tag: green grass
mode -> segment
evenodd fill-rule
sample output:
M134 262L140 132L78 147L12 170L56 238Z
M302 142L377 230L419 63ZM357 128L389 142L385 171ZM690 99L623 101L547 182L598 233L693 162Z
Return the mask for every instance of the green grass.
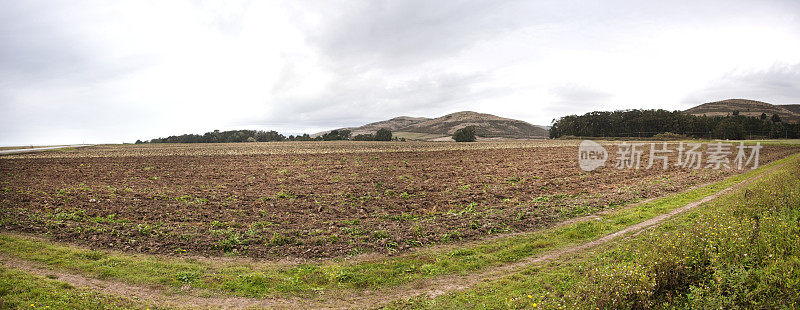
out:
M761 144L762 145L800 145L800 139L769 139L767 140L756 140L730 141L728 142L734 143L743 142L746 144L755 144L756 142Z
M468 290L444 295L435 299L417 298L396 303L391 308L430 308L435 309L474 308L487 309L555 308L628 309L642 308L741 309L795 309L800 307L800 157L794 155L788 164L751 184L681 215L648 232L587 252L574 255L571 259L561 259L542 266L535 266L514 275L479 285Z
M106 295L74 287L67 283L36 276L17 270L0 267L0 309L148 309L152 308L121 297Z
M334 260L316 264L284 265L246 261L211 262L198 260L142 255L132 255L90 250L6 234L0 235L0 251L9 256L100 278L119 280L134 284L157 285L176 289L184 285L232 295L258 297L281 295L312 295L322 291L332 291L344 289L388 288L415 280L443 275L466 274L513 262L549 251L585 242L616 231L719 191L788 159L784 159L752 171L737 175L708 186L669 196L602 216L602 221L590 221L482 242L467 244L457 249L445 247L425 250L412 254L353 263Z

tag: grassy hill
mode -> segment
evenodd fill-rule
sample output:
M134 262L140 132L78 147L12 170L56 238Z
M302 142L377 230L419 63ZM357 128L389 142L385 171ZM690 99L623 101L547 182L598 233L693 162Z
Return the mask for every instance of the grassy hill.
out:
M800 121L800 114L792 111L786 107L753 100L739 99L729 99L720 101L706 103L684 111L686 113L694 115L719 116L731 115L735 111L739 111L739 115L748 116L759 116L764 112L769 118L774 114L778 114L783 121L792 122L796 122Z
M796 113L800 114L800 104L790 104L786 105L779 105L777 106L782 107L795 113Z
M530 124L526 122L517 120L500 117L494 115L467 111L463 111L446 115L438 118L422 121L402 129L401 131L444 135L447 136L451 135L458 129L468 126L475 126L477 135L486 138L510 138L514 139L525 138L543 138L548 136L548 131L541 127Z
M468 126L475 126L477 135L481 138L488 139L531 139L548 137L548 129L522 121L500 117L494 115L469 111L463 111L450 114L433 119L421 117L417 118L402 116L383 121L371 123L359 127L341 128L351 130L353 135L374 133L381 128L387 128L393 131L394 136L413 140L442 141L448 139L456 130ZM312 136L317 136L327 132L321 132Z
M353 136L360 134L367 134L374 133L378 130L382 128L386 128L394 132L415 124L419 122L429 120L428 118L420 117L414 117L400 116L387 120L370 123L359 127L344 128L351 130Z

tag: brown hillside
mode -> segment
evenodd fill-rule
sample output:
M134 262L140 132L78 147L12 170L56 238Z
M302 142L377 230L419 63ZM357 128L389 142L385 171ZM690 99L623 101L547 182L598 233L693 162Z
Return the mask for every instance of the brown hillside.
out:
M500 138L519 139L546 138L549 134L547 129L523 121L499 117L494 115L467 111L449 114L438 118L431 119L422 117L417 118L403 116L384 121L375 122L358 127L341 128L351 130L353 135L374 133L381 128L387 128L393 131L397 136L415 140L447 140L456 130L468 126L476 126L476 132L479 137L486 138ZM328 132L327 131L311 135L318 136Z
M386 128L393 131L397 131L401 129L423 121L429 120L428 118L420 117L415 117L401 116L387 120L376 122L371 123L358 127L345 128L352 130L352 135L354 136L360 134L373 134L382 128Z
M706 103L684 111L686 113L694 115L721 116L731 115L735 111L739 111L739 115L748 116L753 116L758 117L764 112L770 117L774 114L778 114L782 120L790 122L796 122L800 121L800 114L791 111L781 106L753 100L739 99L730 99L726 100Z
M486 138L543 138L548 136L548 131L541 127L530 124L526 122L517 120L500 117L494 115L467 111L449 114L441 117L420 122L402 129L402 131L446 135L451 135L458 129L468 126L475 126L477 135Z
M779 105L777 106L782 107L795 113L800 114L800 104L788 104L786 105Z

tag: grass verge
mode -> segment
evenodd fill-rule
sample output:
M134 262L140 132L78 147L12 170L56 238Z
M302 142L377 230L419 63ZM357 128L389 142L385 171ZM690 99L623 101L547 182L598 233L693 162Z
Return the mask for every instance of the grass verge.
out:
M17 270L0 267L0 309L151 309L122 297L110 296L84 289L76 288L70 284L33 275Z

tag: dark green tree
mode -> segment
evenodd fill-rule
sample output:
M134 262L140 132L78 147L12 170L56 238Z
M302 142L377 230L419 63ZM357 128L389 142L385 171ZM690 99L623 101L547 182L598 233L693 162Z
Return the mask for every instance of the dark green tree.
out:
M352 138L352 140L357 141L372 141L376 140L374 135L370 134L358 134Z
M737 140L744 139L745 133L742 125L730 119L725 119L718 124L714 130L714 136L724 139L732 139Z
M327 141L342 140L349 140L351 135L351 130L345 129L342 129L338 130L333 130L321 136L321 140Z
M781 122L781 117L777 114L773 114L771 118L771 119L773 123L777 123Z
M452 137L456 142L472 142L476 141L475 128L474 126L468 126L463 128L462 128L455 131Z
M374 137L375 141L391 141L392 139L392 131L386 128L380 128L376 133Z
M329 141L336 140L340 140L339 135L339 131L337 130L333 130L329 132L322 135L322 140Z

